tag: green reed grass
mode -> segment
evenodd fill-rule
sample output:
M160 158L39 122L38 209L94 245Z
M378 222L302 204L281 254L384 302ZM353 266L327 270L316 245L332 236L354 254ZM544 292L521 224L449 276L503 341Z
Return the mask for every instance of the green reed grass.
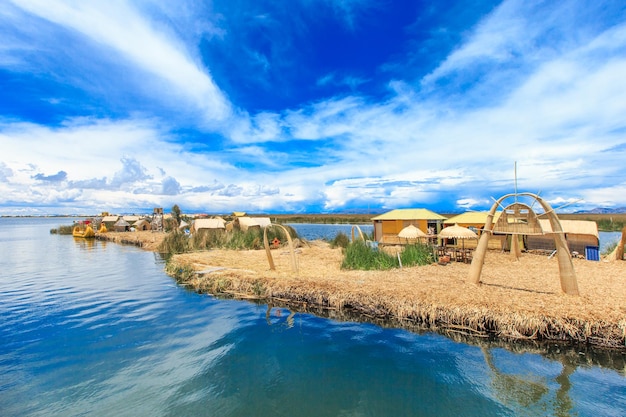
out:
M69 235L73 234L73 230L74 226L72 225L62 225L58 227L58 228L50 230L50 234Z
M405 246L402 252L400 257L403 265L406 266L427 265L434 262L434 257L433 252L431 247L427 245L417 243L419 244L414 244Z
M237 229L231 231L219 230L202 230L189 235L179 231L175 230L167 234L159 248L159 253L176 254L200 250L217 249L246 250L255 249L261 249L264 247L263 238L263 229L257 228L252 228L245 231ZM281 228L269 228L267 234L269 243L276 238L283 242L287 242L287 237ZM288 226L284 226L289 230L290 234L293 239L297 238L297 234L295 230Z
M363 270L386 270L401 267L397 257L380 250L371 247L361 240L357 240L348 244L344 251L344 258L342 265L342 269ZM422 244L406 245L400 256L401 261L403 266L427 265L433 262L433 255L430 247Z
M340 247L346 249L350 242L350 239L346 234L342 232L338 232L335 237L329 242L331 247L334 248Z

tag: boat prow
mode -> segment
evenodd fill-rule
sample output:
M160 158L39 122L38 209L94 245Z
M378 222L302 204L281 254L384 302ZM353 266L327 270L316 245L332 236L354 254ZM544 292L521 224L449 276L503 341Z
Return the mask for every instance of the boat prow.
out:
M93 238L95 237L95 233L93 229L90 225L81 226L77 225L79 226L75 226L72 233L74 237L83 238Z

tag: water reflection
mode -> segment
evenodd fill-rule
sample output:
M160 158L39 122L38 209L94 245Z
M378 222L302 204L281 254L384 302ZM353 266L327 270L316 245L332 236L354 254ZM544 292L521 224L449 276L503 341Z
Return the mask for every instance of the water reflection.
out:
M284 322L280 323L288 329L294 327L294 317L297 312L287 309L289 313ZM271 303L267 305L266 314L266 321L269 326L271 326L278 323L272 323L271 317L271 313L275 306ZM282 315L282 308L276 308L274 313L276 317L280 319Z
M306 305L222 300L189 292L164 274L160 255L101 241L74 241L72 237L48 235L49 227L29 229L25 223L15 222L20 228L0 227L0 353L0 406L3 416L40 415L91 415L360 416L417 415L423 416L604 415L626 415L626 385L624 355L552 344L506 343L451 333L446 337L406 323L388 323L336 310L310 309Z

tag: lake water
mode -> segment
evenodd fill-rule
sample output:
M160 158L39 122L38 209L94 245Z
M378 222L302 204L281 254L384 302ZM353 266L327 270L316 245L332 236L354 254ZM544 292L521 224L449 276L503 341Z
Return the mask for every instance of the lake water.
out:
M626 381L623 355L600 355L554 348L542 353L527 353L457 342L436 334L420 334L363 323L338 321L242 301L222 300L184 290L165 274L159 257L134 247L48 234L50 229L70 222L59 219L0 219L0 416L505 416L534 415L626 416Z

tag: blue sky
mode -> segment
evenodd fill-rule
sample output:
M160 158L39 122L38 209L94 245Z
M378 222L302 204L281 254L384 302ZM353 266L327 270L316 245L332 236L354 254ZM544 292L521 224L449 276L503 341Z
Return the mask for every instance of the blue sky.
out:
M568 204L567 210L626 206L626 4L622 1L480 1L332 0L96 1L4 0L0 8L0 214L130 213L178 204L184 212L228 213L234 211L274 213L382 211L396 208L423 207L442 212L489 209L494 199L514 191L516 162L518 191L537 192L555 207Z

